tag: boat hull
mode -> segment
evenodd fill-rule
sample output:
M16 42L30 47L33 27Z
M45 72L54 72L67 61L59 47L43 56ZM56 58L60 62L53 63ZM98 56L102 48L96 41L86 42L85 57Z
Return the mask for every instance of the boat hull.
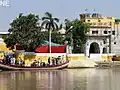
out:
M63 69L68 67L69 63L69 61L68 61L64 63L59 65L51 66L31 66L33 67L27 66L19 66L11 65L7 65L0 63L0 69L7 70L50 70Z

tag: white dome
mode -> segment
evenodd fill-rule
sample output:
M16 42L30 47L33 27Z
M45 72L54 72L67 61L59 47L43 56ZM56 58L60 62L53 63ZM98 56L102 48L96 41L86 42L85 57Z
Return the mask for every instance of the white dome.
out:
M62 34L65 34L66 30L63 28L58 31Z

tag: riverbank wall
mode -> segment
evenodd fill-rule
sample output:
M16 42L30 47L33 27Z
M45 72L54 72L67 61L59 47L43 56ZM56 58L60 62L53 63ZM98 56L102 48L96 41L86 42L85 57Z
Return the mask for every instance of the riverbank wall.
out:
M99 61L110 61L112 60L112 56L115 54L91 54L90 57L86 57L85 54L73 54L59 53L50 53L52 54L48 53L39 53L29 52L25 52L21 50L22 51L16 51L16 58L20 58L19 57L24 60L25 60L26 65L30 64L31 63L35 60L43 60L41 61L46 63L48 62L48 58L50 57L53 58L51 57L57 58L55 57L62 56L60 57L64 60L69 60L70 62L69 66L67 67L71 68L86 67L93 67L97 64L94 62Z

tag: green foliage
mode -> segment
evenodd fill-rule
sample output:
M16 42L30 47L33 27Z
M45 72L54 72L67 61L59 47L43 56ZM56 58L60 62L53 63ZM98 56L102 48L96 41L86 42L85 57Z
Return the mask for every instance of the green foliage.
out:
M115 19L115 23L118 24L120 23L120 19Z
M39 22L39 17L37 15L31 14L25 16L21 13L16 19L15 18L11 24L10 22L10 29L8 31L9 33L6 39L4 39L4 40L7 45L7 47L12 46L18 44L19 44L24 47L25 50L28 51L33 51L35 47L41 44L41 43L44 39L44 35L45 34L41 33L41 26L40 28L39 24L38 20Z
M41 27L39 23L39 19L38 15L30 14L25 16L21 12L18 17L13 20L11 24L10 22L10 29L8 30L9 34L7 36L3 37L4 40L7 45L7 47L12 47L17 44L23 46L26 51L33 51L36 46L41 45L44 40L48 40L50 35L50 30L52 30L51 40L52 42L60 44L67 40L69 45L70 45L71 41L71 34L72 32L74 47L74 52L82 51L81 50L81 48L84 43L85 45L86 39L86 32L89 31L89 25L85 23L81 22L77 19L76 19L72 21L65 19L65 27L64 27L66 31L66 35L64 36L57 31L63 27L62 24L59 27L58 24L59 20L58 18L54 18L51 13L47 12L46 12L44 17L42 17L42 21ZM44 28L48 29L46 30L48 31L40 31ZM70 31L70 28L72 25L73 27Z
M46 38L48 40L49 40L49 36L50 32L49 31L52 30L52 32L51 35L52 33L51 37L51 41L55 43L60 43L58 44L62 43L63 39L62 40L62 35L59 33L57 31L62 28L62 24L61 23L60 28L57 23L59 22L59 19L58 18L54 18L51 13L47 12L45 13L45 17L42 17L42 21L43 21L41 25L43 28L44 26L46 30L47 28L48 32L45 32Z
M80 53L83 45L83 44L87 43L86 42L87 37L86 39L86 33L88 32L90 27L89 24L79 21L81 20L76 19L72 21L70 21L66 19L65 22L66 35L66 39L68 42L69 45L71 42L71 32L72 34L73 43L74 45L73 44L74 49L73 52L76 53L77 52L78 54L78 50ZM70 29L71 26L73 26L71 30Z
M56 24L60 21L59 20L58 18L54 18L51 13L47 12L45 13L45 17L42 17L42 21L43 21L41 25L42 26L49 30L58 30L58 25Z
M53 42L59 44L63 44L63 35L57 32L58 31L54 31L50 34L52 34L51 37L51 42ZM44 33L46 40L50 39L49 38L49 33L50 32L46 31Z

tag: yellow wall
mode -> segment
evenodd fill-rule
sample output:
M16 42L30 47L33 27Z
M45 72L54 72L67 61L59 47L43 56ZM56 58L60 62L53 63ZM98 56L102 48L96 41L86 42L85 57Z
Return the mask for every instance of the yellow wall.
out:
M88 23L92 24L90 25L92 26L97 26L95 25L99 26L107 26L114 27L115 23L115 18L114 17L110 17L102 16L101 18L87 17L81 19L80 17L80 21ZM117 25L120 26L120 24ZM111 22L111 26L110 24ZM100 22L99 23L99 21L100 21ZM101 25L101 24L102 24L103 25Z
M73 55L68 55L67 58L67 60L71 61L72 60L85 60L86 56L85 58L85 55L81 54L83 55L79 54L71 54Z
M0 52L0 59L3 59L4 57L4 52Z
M0 42L0 50L4 51L5 52L11 52L13 51L8 49L10 48L7 48L5 43L4 42Z
M50 55L46 53L34 53L26 54L22 51L23 52L17 52L16 55L17 53L17 58L20 57L24 60L25 60L25 64L27 65L31 65L29 64L33 63L34 60L43 60L41 61L47 63L48 61L48 59ZM86 60L86 56L83 54L64 54L64 59L67 60L71 61L74 60ZM112 60L112 56L114 55L110 54L112 55L104 54L101 56L102 58L102 61L111 61ZM51 54L51 57L62 56L62 53L61 55L59 54ZM98 60L101 60L101 59L98 58ZM93 60L95 59L90 58Z
M112 57L114 56L102 56L102 59L105 61L112 61Z
M48 57L49 59L50 54L44 53L27 53L27 54L23 51L19 51L21 50L17 51L16 52L16 56L17 60L19 57L23 60L25 60L25 64L28 65L32 63L33 63L34 60L38 60L37 61L39 60L46 63L48 62ZM55 57L60 56L60 54L51 54L51 57ZM65 55L61 53L61 56L64 55L66 59L66 55Z

